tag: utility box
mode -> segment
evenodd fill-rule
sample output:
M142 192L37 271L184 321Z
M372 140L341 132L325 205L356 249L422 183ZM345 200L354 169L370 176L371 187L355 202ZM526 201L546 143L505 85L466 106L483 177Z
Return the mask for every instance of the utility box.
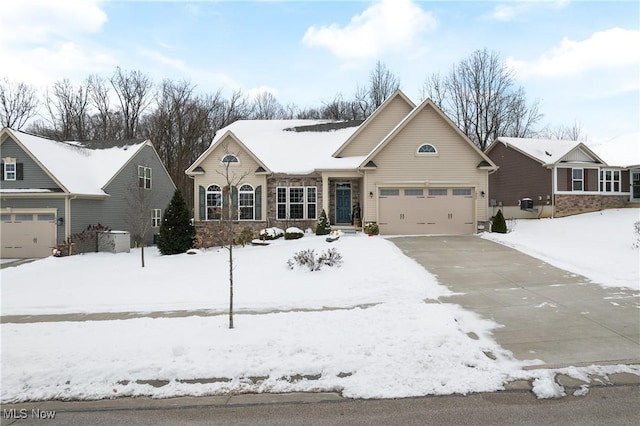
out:
M121 253L130 253L130 233L125 231L107 231L99 233L98 238L98 251L102 252Z
M530 198L524 198L520 200L520 206L521 210L532 210L533 208L533 200Z

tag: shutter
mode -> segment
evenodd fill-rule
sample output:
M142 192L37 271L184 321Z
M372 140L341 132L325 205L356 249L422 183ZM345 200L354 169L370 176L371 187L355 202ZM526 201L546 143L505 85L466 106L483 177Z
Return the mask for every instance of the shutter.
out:
M255 220L262 220L261 214L262 200L261 194L262 190L261 185L256 187L254 195L255 211Z
M569 168L570 169L566 169L567 173L567 177L566 175L567 181L567 190L569 191L573 191L573 169Z
M23 163L16 163L16 180L23 180L24 178L23 167Z
M583 191L587 191L589 187L588 186L588 179L589 169L585 169L587 168L583 169Z
M238 197L238 189L236 186L232 186L231 196L232 208L232 217L235 221L238 217L239 219Z
M0 163L1 164L0 179L0 180L4 180L4 163Z
M203 186L199 186L198 200L199 208L199 220L205 220L206 218L206 194L205 189Z

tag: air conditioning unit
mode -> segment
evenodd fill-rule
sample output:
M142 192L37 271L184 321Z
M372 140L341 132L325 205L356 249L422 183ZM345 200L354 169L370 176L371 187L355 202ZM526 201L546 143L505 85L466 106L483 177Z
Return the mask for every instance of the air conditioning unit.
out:
M530 198L524 198L520 200L520 209L523 210L532 210L533 208L533 200Z

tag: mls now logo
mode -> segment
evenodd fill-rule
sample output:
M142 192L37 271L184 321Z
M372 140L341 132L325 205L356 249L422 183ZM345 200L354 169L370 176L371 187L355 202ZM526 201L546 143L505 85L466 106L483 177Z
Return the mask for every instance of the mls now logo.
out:
M15 420L31 418L40 419L55 419L56 411L35 409L30 410L24 409L3 409L2 414L3 418Z

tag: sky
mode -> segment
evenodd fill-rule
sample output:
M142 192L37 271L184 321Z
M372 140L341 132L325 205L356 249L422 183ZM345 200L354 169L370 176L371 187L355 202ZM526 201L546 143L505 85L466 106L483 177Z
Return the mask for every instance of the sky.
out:
M427 76L436 73L446 74L456 64L481 48L496 52L510 66L530 102L539 101L543 118L540 124L554 126L578 124L590 140L601 140L640 131L640 4L636 1L549 0L536 2L391 0L361 1L192 1L26 0L5 2L0 17L0 57L4 58L0 76L31 84L41 91L65 77L78 84L91 74L109 77L117 67L147 73L156 84L166 79L191 81L201 93L213 93L220 89L227 96L237 88L250 95L270 90L282 105L317 106L339 94L349 99L357 87L366 85L370 72L378 59L399 78L402 90L416 103L422 100L421 89Z

